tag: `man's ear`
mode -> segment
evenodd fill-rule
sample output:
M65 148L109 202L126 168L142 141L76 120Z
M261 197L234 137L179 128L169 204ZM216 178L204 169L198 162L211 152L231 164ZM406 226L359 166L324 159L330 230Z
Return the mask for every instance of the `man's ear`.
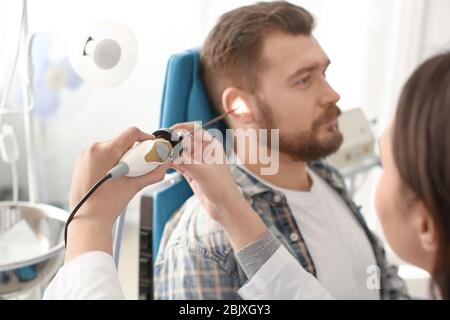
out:
M415 221L414 222L419 241L424 251L433 253L437 251L438 247L438 231L434 220L422 201L418 201L413 210L414 216Z
M243 90L235 87L229 87L223 92L222 97L222 102L225 112L228 112L234 109L238 109L231 113L229 117L238 122L245 123L249 124L255 122L255 117L254 113L252 109L251 99L250 95Z

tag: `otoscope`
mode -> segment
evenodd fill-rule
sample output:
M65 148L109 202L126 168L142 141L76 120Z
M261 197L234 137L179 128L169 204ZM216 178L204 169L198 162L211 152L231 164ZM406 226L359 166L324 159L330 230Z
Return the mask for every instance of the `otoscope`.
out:
M154 140L147 140L136 144L126 152L114 167L90 189L73 209L65 225L65 245L67 245L67 235L68 227L77 212L81 207L98 188L108 180L124 176L129 177L137 177L142 176L151 172L163 165L178 158L181 154L183 150L182 142L183 136L178 134L170 129L164 128L153 132ZM221 120L239 108L235 108L218 116L207 122L200 127L193 130L203 129Z

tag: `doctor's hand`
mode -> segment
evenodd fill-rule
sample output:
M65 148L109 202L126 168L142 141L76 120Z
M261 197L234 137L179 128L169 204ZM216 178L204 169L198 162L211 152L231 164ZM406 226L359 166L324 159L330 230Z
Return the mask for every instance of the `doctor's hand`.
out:
M112 252L112 227L117 218L137 192L149 185L161 181L164 177L167 164L146 175L134 178L124 177L106 181L84 204L76 214L68 229L68 237L66 255L66 261L74 256L86 251L100 250ZM94 143L81 154L76 162L70 192L69 202L71 211L81 199L97 181L104 177L109 170L114 167L126 151L132 147L136 142L153 139L152 135L143 132L136 128L129 128L116 138L110 141Z
M181 173L188 182L204 208L212 218L220 223L227 218L229 211L246 202L242 196L235 182L228 165L225 152L221 143L195 123L181 123L170 128L176 132L192 133L186 136L183 140L183 152L180 158L174 161L171 166Z
M183 151L182 156L172 163L173 167L182 173L190 185L205 211L217 222L222 226L234 249L238 250L259 239L267 230L266 226L241 193L237 186L231 173L222 144L207 132L192 123L176 124L172 129L176 130L183 130L194 133L183 140Z

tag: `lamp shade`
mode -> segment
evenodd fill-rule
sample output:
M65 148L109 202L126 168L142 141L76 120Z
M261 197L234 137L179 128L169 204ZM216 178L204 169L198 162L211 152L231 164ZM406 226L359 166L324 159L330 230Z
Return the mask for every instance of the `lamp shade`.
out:
M74 30L75 37L70 37L68 43L69 61L77 73L87 82L97 87L105 88L117 86L124 81L131 72L136 63L137 57L137 42L134 34L130 28L123 23L108 21L103 21L92 24L92 27L84 31L80 30Z

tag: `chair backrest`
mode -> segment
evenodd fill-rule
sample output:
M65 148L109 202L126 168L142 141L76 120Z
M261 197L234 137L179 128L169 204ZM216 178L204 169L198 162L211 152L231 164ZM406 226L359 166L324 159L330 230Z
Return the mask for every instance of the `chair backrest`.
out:
M176 123L190 121L200 121L205 122L213 118L216 114L211 106L200 76L200 54L198 49L192 49L181 53L175 54L170 57L167 68L161 106L160 123L160 128L168 128ZM161 239L165 225L175 211L192 195L192 191L186 181L183 178L181 181L169 186L154 195L152 238L153 263L154 262L158 252ZM216 128L224 129L224 122L217 124Z

